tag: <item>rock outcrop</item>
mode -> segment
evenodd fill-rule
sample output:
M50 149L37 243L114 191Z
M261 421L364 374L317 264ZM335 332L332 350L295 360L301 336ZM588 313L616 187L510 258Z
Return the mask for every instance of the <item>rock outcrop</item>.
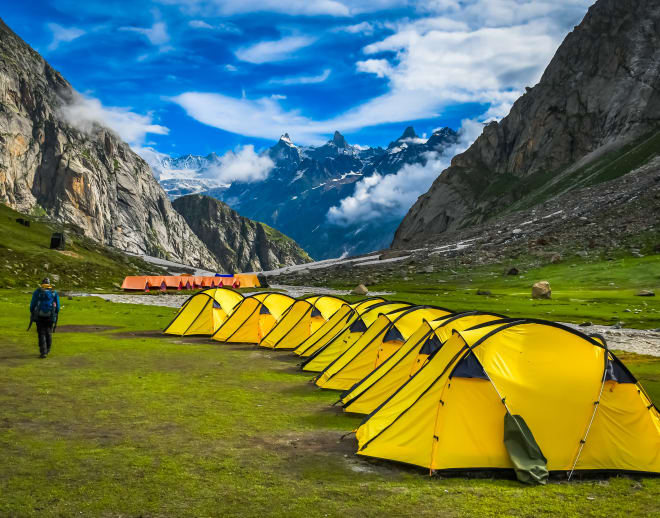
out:
M552 196L615 178L642 165L655 153L649 153L649 147L656 149L660 124L660 3L652 0L599 0L589 11L580 25L566 37L540 81L515 103L509 115L499 123L492 122L469 149L452 160L451 166L438 177L428 192L420 197L404 219L395 235L393 246L399 248L429 240L429 236L470 226L503 212L532 206Z
M145 162L113 132L96 124L88 124L84 131L68 122L64 114L68 105L76 102L78 95L66 80L0 20L0 201L22 212L45 212L52 220L77 225L86 236L124 251L153 255L214 270L219 263L174 209Z
M197 195L189 195L176 199L173 203L174 208L179 212L194 231L217 258L220 264L226 272L272 270L282 266L310 262L311 258L291 239L265 224L253 221L240 215L225 204L209 196Z

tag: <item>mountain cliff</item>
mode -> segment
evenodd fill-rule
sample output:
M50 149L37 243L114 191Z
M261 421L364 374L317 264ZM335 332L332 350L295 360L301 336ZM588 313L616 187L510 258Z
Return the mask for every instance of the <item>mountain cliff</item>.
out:
M217 257L226 272L272 270L286 265L301 264L311 261L310 257L291 239L265 224L253 221L240 215L225 204L209 196L195 195L187 195L174 200L173 206L184 218L199 237Z
M0 201L20 211L46 212L53 220L76 225L90 238L125 251L153 255L213 269L220 264L174 209L145 162L138 156L113 132L94 123L83 131L66 122L63 111L68 104L75 102L77 94L66 80L0 20Z
M660 150L660 3L649 0L599 0L589 11L580 25L566 37L538 84L528 90L513 106L508 116L485 127L483 133L467 151L454 157L450 166L437 178L428 192L420 197L403 220L395 235L393 246L399 248L429 240L435 235L470 226L502 213L527 208L558 194L616 178L642 165Z

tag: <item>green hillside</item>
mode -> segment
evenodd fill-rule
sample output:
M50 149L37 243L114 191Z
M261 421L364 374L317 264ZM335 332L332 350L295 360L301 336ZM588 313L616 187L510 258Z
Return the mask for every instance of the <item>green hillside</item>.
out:
M39 221L15 211L0 203L0 286L7 288L33 288L47 273L61 290L101 288L110 289L113 285L120 284L125 276L143 273L156 273L158 268L139 259L101 245L77 233L75 228ZM66 232L67 241L66 250L53 250L49 249L51 234L62 230ZM23 226L16 221L17 217L30 220L30 227Z

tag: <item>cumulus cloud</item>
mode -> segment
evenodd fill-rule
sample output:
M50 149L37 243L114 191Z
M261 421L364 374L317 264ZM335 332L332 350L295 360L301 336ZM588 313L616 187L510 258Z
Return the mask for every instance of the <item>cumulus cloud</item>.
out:
M300 75L281 78L273 78L268 81L270 84L287 85L312 84L321 83L327 80L331 73L331 69L325 69L321 74L315 75Z
M295 52L313 43L315 39L309 36L291 36L276 40L262 41L250 46L238 48L234 53L238 59L255 64L260 64L287 60L293 57Z
M265 179L274 167L273 161L265 154L260 154L256 153L253 145L247 145L233 151L229 151L221 157L219 165L211 167L205 174L213 177L222 183L230 183L235 181L247 183L261 181Z
M143 115L132 112L129 108L117 107L106 107L97 99L75 93L74 98L61 109L61 115L71 125L87 133L93 133L100 126L107 127L111 129L130 145L138 147L142 145L147 134L166 135L170 132L168 128L154 123L152 115Z
M56 50L59 47L60 43L66 42L70 42L86 34L86 31L75 27L64 27L55 23L48 23L47 26L52 33L52 39L47 48L50 51Z
M353 195L342 199L338 205L330 208L327 218L330 223L340 226L346 226L361 222L398 219L404 216L407 211L421 194L427 191L440 173L449 166L452 157L466 149L482 131L482 124L472 120L465 120L462 125L459 142L443 153L427 152L423 163L406 164L394 175L382 175L377 172L356 183Z

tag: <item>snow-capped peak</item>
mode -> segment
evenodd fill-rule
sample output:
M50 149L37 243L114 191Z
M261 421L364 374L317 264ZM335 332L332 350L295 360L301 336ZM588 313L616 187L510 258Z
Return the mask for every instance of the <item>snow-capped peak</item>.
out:
M287 132L280 137L280 141L292 147L296 147L295 145L290 138L289 134Z

